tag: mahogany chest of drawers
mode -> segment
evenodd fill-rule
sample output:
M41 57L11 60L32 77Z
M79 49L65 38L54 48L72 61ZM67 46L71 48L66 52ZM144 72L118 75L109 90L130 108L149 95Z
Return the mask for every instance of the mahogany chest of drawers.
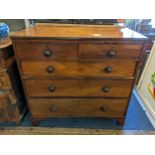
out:
M22 79L33 124L35 124L40 120L52 117L103 117L117 119L121 125L124 121L130 97L135 79L140 68L140 62L142 60L147 42L147 38L133 31L123 27L115 26L75 25L39 24L27 29L17 32L11 37L13 42L16 58Z

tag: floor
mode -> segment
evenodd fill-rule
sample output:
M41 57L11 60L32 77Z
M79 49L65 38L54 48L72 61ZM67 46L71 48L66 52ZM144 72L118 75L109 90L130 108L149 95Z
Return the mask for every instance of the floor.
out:
M8 127L4 126L6 127L0 127L0 135L155 135L155 130L118 130L100 129L94 129L76 128L58 128L40 127Z
M42 121L39 124L40 127L45 127L64 128L74 128L101 129L108 129L115 130L113 129L122 130L154 130L154 129L144 112L138 102L134 94L132 94L125 122L124 126L118 126L116 125L116 121L114 120L99 118L54 118ZM23 127L31 127L31 123L30 119L29 114L27 114L22 121L20 126ZM12 123L0 123L0 126L16 126L16 124Z

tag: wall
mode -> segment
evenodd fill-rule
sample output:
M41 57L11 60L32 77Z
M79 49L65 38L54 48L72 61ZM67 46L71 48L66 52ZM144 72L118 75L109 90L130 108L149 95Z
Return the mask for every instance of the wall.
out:
M17 31L25 28L25 20L23 19L0 19L0 22L4 22L5 23L9 26L11 32L12 31Z

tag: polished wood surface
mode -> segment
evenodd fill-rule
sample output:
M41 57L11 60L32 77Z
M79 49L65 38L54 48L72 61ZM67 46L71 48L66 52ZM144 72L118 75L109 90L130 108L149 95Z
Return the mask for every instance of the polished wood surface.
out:
M19 123L22 118L25 111L25 100L22 88L19 74L16 62L15 61L14 53L12 45L12 42L9 37L5 39L0 39L0 122L14 122Z
M7 39L0 39L0 49L3 48L5 48L13 44L12 43L12 42L10 38L5 38Z
M0 135L155 135L155 131L151 130L118 130L96 129L78 128L60 128L38 127L0 127Z
M138 62L142 60L147 44L147 38L127 28L113 25L104 25L100 26L90 25L41 24L37 25L15 33L11 37L13 41L16 57L27 99L32 118L32 122L35 126L39 121L48 117L61 116L84 116L88 117L93 116L108 117L117 119L119 124L123 124L125 117L134 81L140 68ZM105 105L109 111L102 113L99 111L100 107L104 112L104 108L100 106ZM115 106L115 102L119 101L118 106ZM52 108L52 113L48 110ZM126 104L122 101L125 100ZM59 111L56 110L60 107Z
M54 62L48 61L34 61L29 60L31 61L22 61L21 66L23 73L24 76L29 77L67 77L74 77L74 78L83 76L84 77L109 77L133 77L135 72L134 70L136 66L137 63L133 61L128 60L116 61L112 61L106 60L102 62L94 62L96 63L90 62L65 62L67 61L62 62L52 61ZM128 69L128 70L126 69L127 67Z
M142 45L140 44L108 44L81 44L79 48L80 48L80 52L81 58L90 59L104 60L105 58L108 59L112 59L117 58L122 59L138 59L140 54L140 49L141 51ZM114 52L114 54L113 55L109 55L112 54L109 52Z
M146 37L142 35L127 28L113 25L113 26L107 26L102 25L102 26L91 25L87 26L83 25L78 25L78 24L73 26L71 23L71 25L61 24L42 24L38 25L37 25L24 30L22 30L13 34L12 34L11 38L31 38L42 37L49 38L47 37L54 38L62 38L66 39L69 38L73 39L77 39L88 38L86 39L95 38L116 38L120 39L121 38L142 39L146 39Z
M78 51L78 47L75 43L75 45L69 44L52 44L44 42L42 43L18 43L16 47L16 53L18 58L31 58L36 59L40 58L56 60L75 60L77 59ZM46 56L46 51L48 51L50 52L49 57L47 54Z
M17 43L16 52L19 58L32 58L36 59L37 58L41 58L57 60L75 60L79 57L78 56L81 58L88 58L102 60L109 58L109 59L118 58L134 59L138 59L140 54L140 49L141 51L142 45L140 44L131 44L133 45L127 44L100 44L102 43L94 44L89 44L91 43L84 44L80 44L78 53L78 45L77 43L71 44L70 42L61 44L56 44L44 42L43 41L40 43ZM46 51L50 51L51 53L52 54L48 57L44 54ZM116 52L114 56L111 56L109 53L112 51ZM22 53L19 51L23 51ZM69 58L68 56L69 54Z
M61 116L70 117L68 116L77 117L117 117L124 116L126 107L127 105L127 99L30 99L29 102L30 107L31 111L33 117L49 117L54 116L52 117Z
M85 80L25 80L25 84L28 96L31 97L50 97L54 96L59 97L128 97L130 94L131 88L133 81L131 80L94 80L89 79ZM50 90L51 86L53 88L54 86L54 90ZM105 90L104 92L104 88L105 88L109 89L107 91Z
M12 87L11 83L10 78L7 72L0 72L0 89L4 90L8 90L12 88Z

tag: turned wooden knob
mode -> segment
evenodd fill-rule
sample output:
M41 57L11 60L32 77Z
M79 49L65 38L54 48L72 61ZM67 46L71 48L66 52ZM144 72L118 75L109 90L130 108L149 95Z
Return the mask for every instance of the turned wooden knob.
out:
M107 52L107 56L110 57L114 57L116 55L116 51L112 50L110 50Z
M49 73L53 73L54 71L54 67L50 66L48 67L47 68L47 72Z
M52 85L50 87L49 85L49 90L50 92L54 92L56 90L56 86Z
M44 56L46 57L50 57L52 54L53 53L49 50L47 50L43 52Z
M110 88L108 86L104 86L102 89L104 93L105 91L105 93L109 92Z
M106 110L106 108L102 106L101 108L100 106L100 111L105 112Z
M54 105L50 107L50 111L52 112L56 112L58 109L59 108L55 105Z
M110 67L106 67L105 70L106 73L111 73L112 71L112 67L108 66Z

